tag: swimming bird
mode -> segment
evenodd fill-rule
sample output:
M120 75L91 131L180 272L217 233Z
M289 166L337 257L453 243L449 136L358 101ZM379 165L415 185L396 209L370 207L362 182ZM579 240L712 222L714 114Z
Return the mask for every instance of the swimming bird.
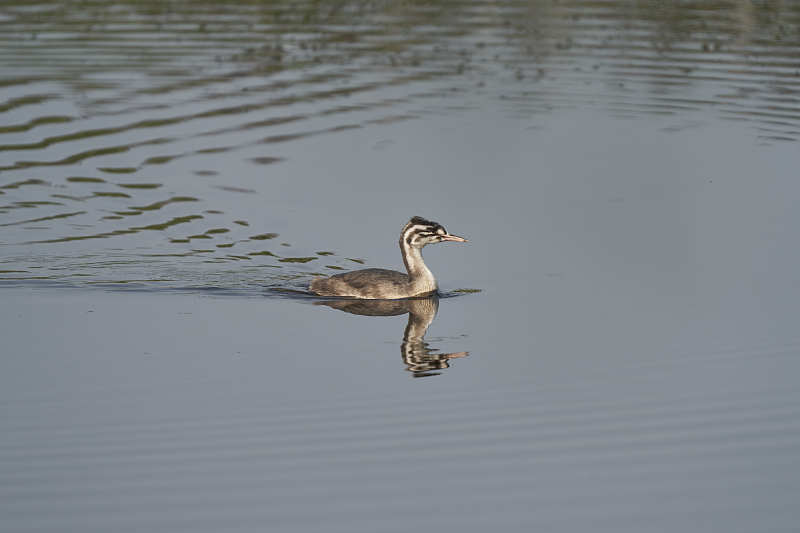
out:
M335 275L330 277L313 279L309 287L310 291L321 296L337 296L367 299L396 299L427 296L436 292L439 287L434 276L424 263L421 252L425 245L447 241L454 242L468 242L464 238L449 234L441 224L415 216L402 228L399 243L407 274L392 270L371 268Z

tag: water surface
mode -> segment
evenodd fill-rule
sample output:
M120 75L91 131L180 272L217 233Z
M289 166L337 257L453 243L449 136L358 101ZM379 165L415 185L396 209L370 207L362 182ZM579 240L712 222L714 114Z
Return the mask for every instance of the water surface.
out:
M796 180L800 123L800 5L778 2L655 3L586 1L410 4L213 2L5 3L0 16L0 531L276 530L287 531L527 530L678 531L794 531L797 520L800 397L795 384L800 358ZM413 214L436 220L471 243L426 247L425 256L443 291L439 300L370 306L314 299L302 293L312 276L365 267L402 268L396 235Z

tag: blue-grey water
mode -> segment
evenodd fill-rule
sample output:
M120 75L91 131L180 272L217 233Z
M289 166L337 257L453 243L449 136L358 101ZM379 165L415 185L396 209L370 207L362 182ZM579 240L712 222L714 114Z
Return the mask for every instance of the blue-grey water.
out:
M793 2L638 2L571 1L387 3L337 2L6 2L0 5L0 531L347 531L797 531L800 494L800 282L800 210L800 4ZM316 300L303 292L312 277L366 267L402 268L396 237L412 215L430 217L471 242L426 247L425 258L439 280L442 298L380 308Z

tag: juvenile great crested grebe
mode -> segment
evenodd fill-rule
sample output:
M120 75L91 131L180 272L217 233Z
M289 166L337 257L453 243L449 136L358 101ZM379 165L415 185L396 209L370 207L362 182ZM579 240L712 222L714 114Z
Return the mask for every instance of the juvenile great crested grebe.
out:
M467 242L464 238L448 234L444 227L437 223L415 216L404 226L400 236L399 243L404 263L408 274L390 270L370 268L312 280L309 289L319 296L341 296L368 299L396 299L423 296L435 293L438 287L436 280L423 261L421 250L425 245L444 241Z

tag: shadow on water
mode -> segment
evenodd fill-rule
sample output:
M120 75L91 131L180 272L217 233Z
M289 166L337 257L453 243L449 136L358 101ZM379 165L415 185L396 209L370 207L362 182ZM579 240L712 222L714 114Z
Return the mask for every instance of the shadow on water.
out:
M408 320L402 336L401 355L408 371L416 378L439 375L441 370L449 368L449 360L468 356L468 352L441 353L424 339L428 329L435 318L439 307L439 297L417 298L399 300L316 300L315 305L326 306L352 314L364 316L396 316L408 313Z

